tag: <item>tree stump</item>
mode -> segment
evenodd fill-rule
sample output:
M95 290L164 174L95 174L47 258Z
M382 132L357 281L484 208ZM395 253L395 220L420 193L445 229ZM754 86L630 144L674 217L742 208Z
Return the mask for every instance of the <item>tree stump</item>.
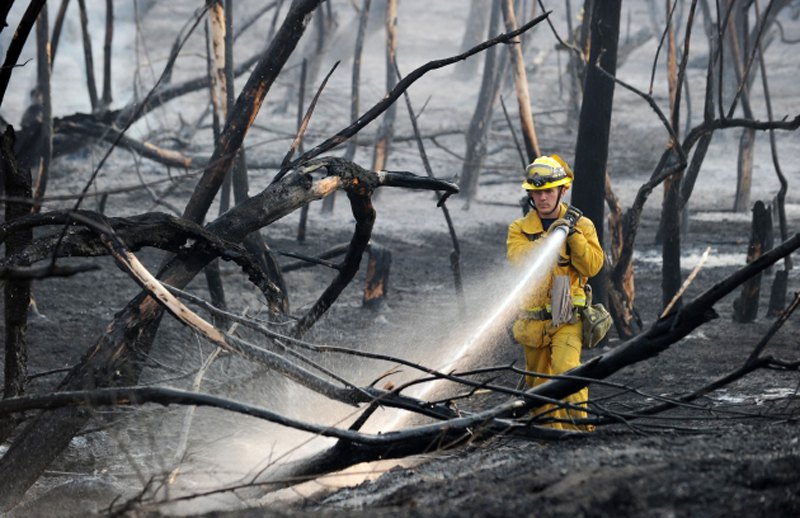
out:
M753 211L753 219L750 242L747 255L747 264L751 263L758 258L767 250L768 236L770 232L771 223L770 210L761 200L754 204ZM757 315L761 281L761 273L753 277L742 285L742 290L739 298L733 302L734 310L733 317L734 321L742 323L751 322L755 319Z
M783 311L786 306L786 301L788 278L788 271L784 269L784 270L777 271L771 287L770 300L767 315L769 317L776 317Z
M389 274L391 263L391 251L385 247L372 242L368 248L368 262L362 304L363 307L373 309L379 307L387 295Z

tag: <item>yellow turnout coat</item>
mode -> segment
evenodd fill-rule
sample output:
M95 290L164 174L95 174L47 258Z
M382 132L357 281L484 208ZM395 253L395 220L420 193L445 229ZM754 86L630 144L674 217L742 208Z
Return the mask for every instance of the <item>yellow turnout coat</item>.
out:
M586 302L584 287L589 277L596 275L602 268L604 257L593 222L586 217L580 217L575 224L575 230L563 244L556 264L546 277L531 288L520 306L520 316L513 325L514 338L523 346L527 371L538 374L526 376L526 383L532 387L547 381L549 376L561 374L580 365L581 341L581 322L577 316L569 322L554 328L551 320L545 316L536 318L531 315L550 311L550 294L554 276L568 275L573 305L584 306ZM536 211L532 210L524 217L516 220L509 225L507 241L507 258L513 265L522 265L530 254L535 252L539 240L546 235L541 219ZM574 419L586 419L585 409L589 390L585 388L564 399L570 407L558 409L552 405L545 405L536 409L534 415L543 415L554 420L548 426L561 429L593 430L592 426L573 424ZM559 216L564 217L568 207L562 201Z

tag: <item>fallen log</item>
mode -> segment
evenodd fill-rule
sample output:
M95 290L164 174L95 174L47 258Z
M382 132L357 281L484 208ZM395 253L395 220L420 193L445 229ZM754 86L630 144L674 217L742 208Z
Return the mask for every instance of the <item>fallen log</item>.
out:
M388 292L388 281L392 257L391 251L387 248L372 241L368 247L368 258L366 278L362 300L363 307L370 308L375 308L379 307L386 297Z
M282 181L272 184L263 191L231 209L206 227L206 231L234 242L240 241L252 232L270 224L306 204L329 195L340 189L346 190L357 211L370 212L369 197L374 189L381 186L393 186L454 192L458 189L448 182L401 173L367 171L348 161L337 158L326 158L312 161L286 175ZM146 354L152 345L152 336L163 313L161 305L144 291L133 299L117 314L105 333L60 384L59 390L85 390L117 384L134 385L143 366L136 359L137 355ZM84 408L61 408L35 416L0 460L0 510L12 508L51 461L66 447L73 436L82 429L92 413ZM352 265L360 262L361 243L368 243L374 211L371 216L361 220L361 229L356 232L346 262L350 264L347 272L341 272L298 325L296 332L302 332L325 312L355 273ZM182 288L216 256L199 243L178 253L163 269L159 279L166 284Z
M229 409L340 439L335 446L308 459L273 469L255 483L273 489L294 484L307 478L342 469L360 462L400 457L457 446L467 441L477 441L503 433L528 433L532 430L524 423L509 418L540 404L542 397L559 399L590 383L594 379L602 379L627 366L655 356L702 324L717 316L712 306L747 280L800 247L800 233L714 286L678 310L667 314L654 323L646 332L560 377L528 390L524 394L479 413L458 415L442 406L440 414L427 413L444 421L376 435L293 422L271 412L246 405L241 405L212 396L189 393L172 389L135 387L95 391L69 392L43 398L20 398L0 403L0 413L37 408L52 408L64 405L115 404L149 401L162 403L201 404ZM392 400L393 395L375 393L375 397L391 402L395 406L425 413L424 402ZM549 431L549 438L562 438L578 435L572 432ZM535 428L534 433L541 438L548 437L548 431ZM759 363L748 359L747 369ZM224 488L219 491L230 491L236 488Z
M417 427L407 435L394 435L401 440L383 444L340 439L333 447L310 458L276 470L259 483L275 480L270 490L295 484L295 476L302 481L306 478L340 470L358 463L406 456L456 446L467 440L476 441L503 433L525 433L528 427L508 418L516 415L520 415L541 404L541 397L559 400L590 384L592 379L604 379L625 367L656 356L703 324L718 317L712 306L746 281L800 247L800 233L794 236L722 281L718 283L678 310L668 314L653 323L648 330L582 365L525 392L523 398L515 398L493 407L485 412L424 427ZM556 436L561 438L579 434L579 432L560 432Z

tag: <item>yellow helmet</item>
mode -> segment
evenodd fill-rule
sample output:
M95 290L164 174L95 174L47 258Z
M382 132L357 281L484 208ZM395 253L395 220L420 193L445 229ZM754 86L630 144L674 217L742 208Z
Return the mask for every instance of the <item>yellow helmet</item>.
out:
M570 186L574 177L573 171L569 167L566 162L556 155L538 157L527 166L525 171L526 175L521 187L527 191L538 190L543 190L560 186Z

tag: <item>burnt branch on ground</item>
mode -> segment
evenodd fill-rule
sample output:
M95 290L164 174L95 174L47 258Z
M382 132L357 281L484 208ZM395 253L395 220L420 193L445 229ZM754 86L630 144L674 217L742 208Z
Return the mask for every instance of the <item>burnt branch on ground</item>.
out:
M402 173L366 171L353 163L340 158L324 158L308 162L265 190L230 209L205 227L205 231L233 242L240 241L253 232L268 225L314 200L323 198L341 189L347 191L358 210L365 212L365 221L354 235L349 253L347 272L337 277L308 313L299 320L296 332L311 324L327 310L352 276L371 224L369 198L376 187L387 186L455 192L457 187L444 181ZM142 292L118 313L104 334L60 385L60 390L84 390L116 384L134 384L143 365L134 358L149 352L152 341L143 342L139 337L161 319L163 312L161 305L146 292ZM7 507L38 475L38 469L50 462L32 464L26 455L25 466L17 465L24 459L13 452L21 452L31 443L45 444L60 451L72 436L84 426L89 416L79 409L61 408L50 412L43 413L34 418L0 461L0 471L8 470L17 474L28 473L24 480L14 479L14 489L4 494L10 499L1 504ZM161 282L180 288L186 286L217 254L198 242L179 252L164 267L159 277ZM55 429L60 440L54 440Z
M4 414L37 408L58 408L76 405L125 405L151 403L211 406L256 417L308 432L339 439L335 446L309 459L271 468L254 485L266 491L294 484L299 480L338 470L360 462L397 457L450 448L502 434L511 434L542 439L575 436L573 432L557 432L535 427L529 418L520 419L514 417L547 400L560 398L595 379L601 379L624 367L649 358L675 343L714 316L713 305L747 279L800 247L800 234L716 285L677 311L667 314L642 335L568 373L505 402L481 412L456 414L445 402L429 403L399 396L399 391L383 394L366 386L362 392L371 394L365 419L377 405L408 409L438 419L437 423L413 426L393 432L374 435L357 431L358 425L345 430L293 420L269 410L206 394L199 394L162 387L126 387L88 391L69 391L41 397L14 398L0 403L0 413ZM755 359L750 358L741 369L693 394L648 410L616 415L595 422L602 424L623 421L646 414L655 414L685 403L757 368L774 367L797 370L800 364L758 356L771 336L790 315L800 299L796 300L754 350ZM452 381L465 381L464 373L448 377ZM219 488L215 491L233 491L247 486ZM475 388L491 386L477 383ZM544 414L540 421L548 422Z

